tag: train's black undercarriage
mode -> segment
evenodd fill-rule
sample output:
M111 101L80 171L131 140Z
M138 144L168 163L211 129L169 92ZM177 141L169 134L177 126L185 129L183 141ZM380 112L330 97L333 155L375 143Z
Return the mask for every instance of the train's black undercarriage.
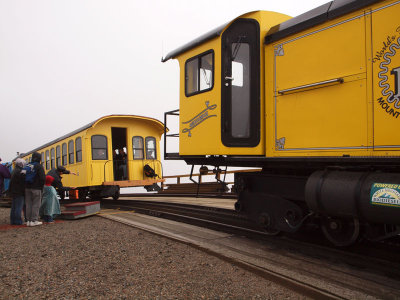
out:
M277 234L281 232L297 232L304 224L313 223L318 224L329 241L338 246L347 246L362 238L378 241L400 234L400 206L394 205L378 205L372 202L371 186L378 183L393 184L400 184L400 158L353 157L285 158L205 156L179 157L192 165L204 165L213 166L217 168L226 166L243 167L258 167L263 169L259 172L243 172L235 174L235 183L233 189L239 195L235 208L263 227L268 234Z

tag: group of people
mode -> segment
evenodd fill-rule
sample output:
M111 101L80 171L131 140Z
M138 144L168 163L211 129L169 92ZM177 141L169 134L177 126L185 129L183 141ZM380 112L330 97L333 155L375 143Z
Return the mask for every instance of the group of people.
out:
M21 158L17 158L15 162L15 167L12 172L8 192L9 195L12 199L12 204L10 216L11 225L23 225L22 211L23 212L27 226L35 226L44 224L39 219L39 215L45 222L50 223L54 222L54 217L60 214L60 206L56 189L62 193L70 188L63 187L61 180L61 174L76 174L70 172L60 165L55 169L51 169L46 176L41 161L41 156L39 152L34 152L30 163L26 164L25 160Z

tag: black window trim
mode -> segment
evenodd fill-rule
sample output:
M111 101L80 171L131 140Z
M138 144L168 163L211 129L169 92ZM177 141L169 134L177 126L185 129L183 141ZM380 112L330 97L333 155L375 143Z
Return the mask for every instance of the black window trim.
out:
M254 38L254 46L250 52L252 56L251 64L251 68L253 71L255 76L253 78L251 92L254 93L252 97L254 97L250 105L250 128L255 131L250 130L250 137L246 138L234 138L231 133L231 103L226 98L226 90L221 86L221 139L224 146L229 147L256 147L259 145L261 138L260 129L261 131L261 122L260 115L261 109L260 90L261 86L260 77L261 72L260 65L261 58L259 50L260 48L260 26L257 20L253 19L245 19L239 18L230 25L230 29L238 23L244 22L255 25L256 29ZM221 48L224 49L225 35L230 33L227 29L222 35L221 42ZM223 67L223 62L225 58L225 51L221 51L221 67ZM221 71L221 82L224 82L224 71Z
M185 95L186 97L190 97L196 95L206 92L210 91L214 88L215 76L215 54L213 49L211 49L190 58L185 61L184 74L184 87ZM211 53L212 55L212 83L210 88L202 90L199 90L193 93L187 93L186 82L186 70L187 63L193 60L197 59L198 61L198 71L200 68L201 57L209 54ZM198 74L198 89L200 89L200 74Z
M102 135L98 134L96 135L92 135L91 138L91 148L92 156L92 160L108 160L108 139L106 135ZM93 138L98 136L103 137L106 139L106 148L94 148L93 145ZM97 159L99 158L95 159L93 157L93 150L95 150L96 149L105 149L106 151L105 156L106 154L106 158L104 159Z
M145 141L143 137L141 136L133 136L132 139L132 145L133 159L136 160L144 160L145 158ZM140 138L142 142L142 148L134 148L134 142L133 142L135 138ZM139 149L142 150L142 158L135 158L134 155L135 149Z

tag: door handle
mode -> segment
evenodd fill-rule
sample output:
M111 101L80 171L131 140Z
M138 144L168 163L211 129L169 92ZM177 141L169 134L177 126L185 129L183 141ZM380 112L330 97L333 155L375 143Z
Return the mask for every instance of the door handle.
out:
M225 80L234 80L234 78L232 77L227 76L226 75Z

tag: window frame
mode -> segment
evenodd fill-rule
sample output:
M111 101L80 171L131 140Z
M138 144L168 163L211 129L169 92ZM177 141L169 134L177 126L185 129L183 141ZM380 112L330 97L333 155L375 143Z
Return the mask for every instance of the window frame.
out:
M146 156L146 160L157 160L157 139L155 137L151 136L147 136L145 139ZM151 141L149 140L154 140L154 147L155 145L154 152L154 158L148 158L148 141Z
M63 166L67 165L67 155L68 151L67 147L67 143L63 143L61 147L61 153L62 157L61 161Z
M133 160L144 160L145 158L145 142L143 137L141 136L133 136L132 139L132 144ZM142 148L134 148L134 141L135 137L136 139L140 139L142 144ZM142 152L142 157L140 158L135 158L134 153L135 155L135 150L141 150Z
M44 160L45 157L44 152L41 152L41 164L44 168L45 164L45 158Z
M50 167L52 170L55 166L55 149L54 147L50 149Z
M57 147L56 145L56 156L55 154L56 160L56 167L61 166L61 148L59 144Z
M46 155L45 153L46 163L46 170L49 170L50 168L49 169L50 165L50 151L48 150L45 151Z
M75 159L76 163L81 162L82 162L83 157L82 144L82 139L81 137L77 137L75 140ZM79 146L80 146L78 149L77 144L78 144L77 142L79 139ZM79 157L79 153L80 155L80 160Z
M75 157L74 153L75 151L74 146L74 142L73 140L69 140L68 143L68 163L70 164L74 164L74 159ZM72 146L71 148L71 144L72 142ZM71 153L71 149L72 147L72 151Z
M213 49L211 49L190 58L185 61L184 74L184 85L185 97L189 97L210 91L214 88L215 68L215 54ZM210 88L204 89L205 90L200 90L200 73L201 59L204 55L205 56L209 54L212 54L212 82ZM187 85L186 81L187 75L187 64L193 61L193 60L197 60L198 61L197 66L197 74L198 78L197 79L198 89L196 92L190 93L187 92Z
M92 156L92 160L108 160L108 139L106 135L92 135L91 138L91 146ZM93 138L95 137L104 137L106 142L105 147L106 148L94 148L93 145ZM93 153L94 155L94 150L98 150L99 149L105 149L105 159L101 158L94 158Z

